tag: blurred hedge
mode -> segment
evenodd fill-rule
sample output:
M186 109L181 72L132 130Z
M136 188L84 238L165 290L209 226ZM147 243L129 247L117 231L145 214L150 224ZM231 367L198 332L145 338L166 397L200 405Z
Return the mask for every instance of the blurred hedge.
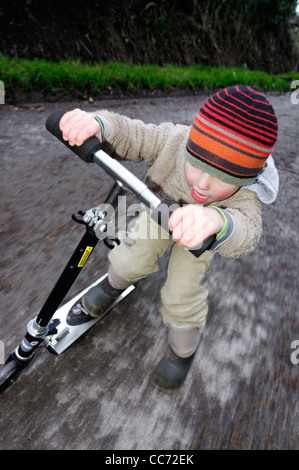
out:
M139 0L80 1L70 0L61 1L15 0L2 0L0 7L0 52L10 57L39 58L57 61L64 59L79 59L88 63L123 62L164 65L169 64L193 66L199 64L217 67L222 66L230 67L247 65L251 69L258 69L274 73L281 73L294 69L298 66L298 54L290 30L290 19L294 16L297 0L161 0L157 1Z

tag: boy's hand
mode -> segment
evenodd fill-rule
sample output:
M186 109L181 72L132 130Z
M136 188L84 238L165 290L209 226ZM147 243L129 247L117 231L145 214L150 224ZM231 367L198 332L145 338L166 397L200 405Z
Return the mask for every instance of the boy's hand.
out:
M99 123L95 120L93 116L79 109L75 109L71 111L64 114L60 121L60 127L64 140L68 141L71 146L75 145L79 146L83 144L89 137L95 136L102 141L101 130Z
M172 232L172 237L174 241L178 242L180 246L185 246L189 248L194 248L201 244L205 239L214 234L218 234L223 228L225 224L224 218L217 210L199 205L191 204L177 209L174 211L169 220L169 228Z

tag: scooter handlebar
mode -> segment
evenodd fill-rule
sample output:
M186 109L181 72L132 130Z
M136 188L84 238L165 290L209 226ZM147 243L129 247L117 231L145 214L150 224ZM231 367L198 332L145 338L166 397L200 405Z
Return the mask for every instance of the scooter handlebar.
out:
M97 162L111 176L123 183L127 189L131 190L137 197L149 207L155 208L152 214L154 220L168 230L168 220L172 212L168 210L176 203L167 199L161 201L147 188L148 187L118 162L114 160L104 152L97 152L102 149L102 144L96 137L92 137L87 140L80 146L71 146L63 138L59 125L61 119L64 114L63 110L56 110L50 114L46 122L46 129L57 138L73 152L86 162ZM199 249L188 249L195 257L199 257L203 252L211 247L215 240L215 236L213 235L205 240Z
M96 137L92 137L87 140L80 146L70 146L68 142L63 139L62 133L59 126L60 121L62 117L65 113L63 110L56 110L50 114L46 122L46 126L47 130L51 133L63 143L67 147L84 161L90 163L94 161L94 155L97 150L102 149L102 145L100 141Z

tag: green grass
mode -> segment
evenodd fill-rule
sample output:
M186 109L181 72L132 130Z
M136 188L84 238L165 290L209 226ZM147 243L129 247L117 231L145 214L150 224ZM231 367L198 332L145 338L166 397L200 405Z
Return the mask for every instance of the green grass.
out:
M133 93L142 90L152 91L156 90L169 91L177 89L184 89L192 91L202 89L213 89L238 84L246 84L262 90L277 90L290 91L290 81L299 79L299 73L290 73L282 75L274 75L241 67L229 68L215 68L203 66L185 67L180 67L172 65L161 67L153 65L139 65L120 63L97 64L92 66L78 61L69 61L53 62L37 59L31 60L16 58L12 59L4 56L0 56L0 78L4 83L7 96L16 92L30 92L35 91L50 94L77 92L93 97L100 93L117 89L125 93Z

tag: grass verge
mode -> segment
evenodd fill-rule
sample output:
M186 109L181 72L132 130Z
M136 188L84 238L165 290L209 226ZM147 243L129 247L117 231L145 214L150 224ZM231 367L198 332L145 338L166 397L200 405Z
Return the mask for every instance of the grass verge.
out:
M274 75L259 71L251 70L245 67L227 68L223 67L215 68L205 66L181 67L170 65L161 67L153 65L139 65L120 63L114 63L90 65L75 60L69 61L53 62L41 59L30 60L18 58L10 58L0 55L0 79L5 85L6 96L22 93L39 92L47 94L63 94L77 92L92 97L102 93L120 90L126 94L135 93L142 90L151 91L159 90L164 91L171 91L177 89L183 89L193 91L203 89L214 89L237 84L246 84L261 90L272 90L290 91L290 83L295 80L299 80L299 73L291 73L280 75Z

